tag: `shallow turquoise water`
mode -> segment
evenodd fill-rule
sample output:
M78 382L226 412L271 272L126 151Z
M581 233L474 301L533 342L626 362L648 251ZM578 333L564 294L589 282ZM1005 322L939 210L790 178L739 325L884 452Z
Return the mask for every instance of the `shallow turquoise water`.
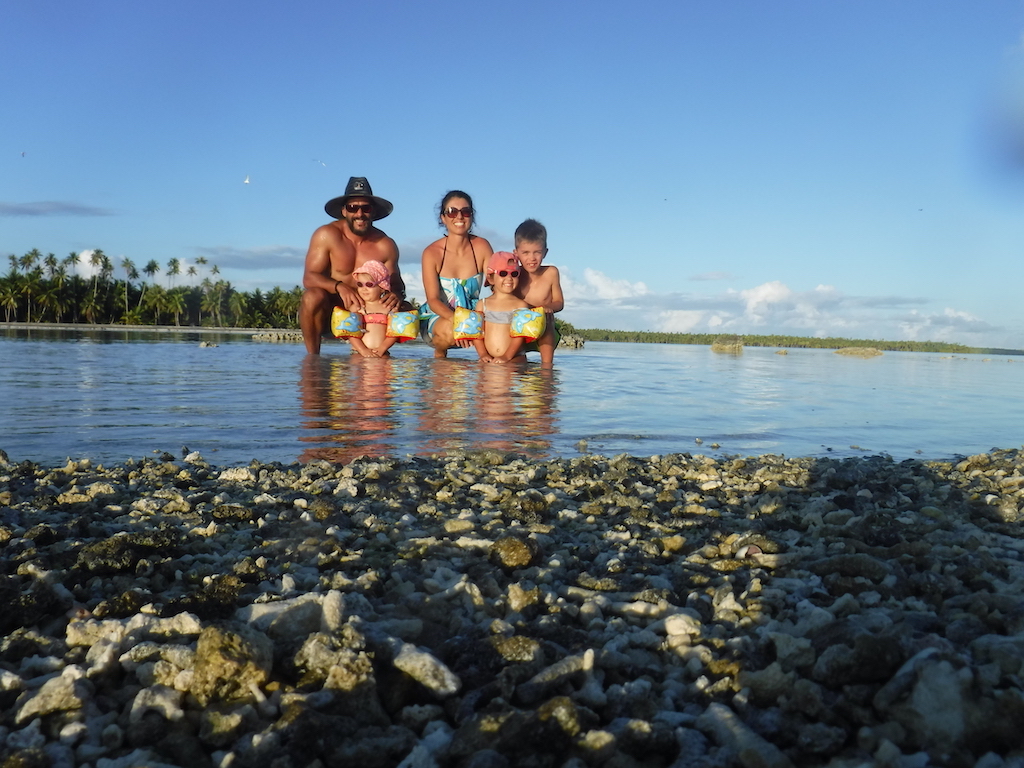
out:
M253 460L290 462L320 458L344 462L359 455L425 455L463 448L498 448L538 457L579 455L580 451L645 456L670 452L842 456L886 453L895 458L941 458L1020 446L1024 439L1024 358L891 353L869 360L839 356L827 350L746 349L740 356L718 355L701 346L588 343L584 350L558 352L554 371L542 372L534 361L524 367L479 365L466 351L435 362L424 345L402 345L391 360L354 359L339 344L328 344L320 358L307 357L299 345L254 342L242 335L68 333L8 331L0 335L0 446L12 459L61 464L68 456L110 463L166 451L179 456L183 446L218 464L241 464ZM199 340L215 341L218 347L200 348Z

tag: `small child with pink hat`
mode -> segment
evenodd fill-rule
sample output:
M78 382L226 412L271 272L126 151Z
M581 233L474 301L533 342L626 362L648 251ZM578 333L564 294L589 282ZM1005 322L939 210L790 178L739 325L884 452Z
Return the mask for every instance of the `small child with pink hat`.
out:
M348 340L354 351L365 357L383 357L389 355L389 349L397 342L414 338L418 332L415 313L406 311L388 313L387 309L381 302L382 292L390 290L390 276L385 264L376 260L369 260L358 266L353 273L356 290L365 310L361 313L348 312L341 307L336 307L332 317L332 330L335 336Z
M508 252L496 252L490 258L486 271L486 281L491 287L491 295L479 301L475 308L483 314L483 337L473 342L481 361L503 364L513 360L526 361L522 348L529 337L518 336L514 326L529 309L529 305L515 294L523 268L517 256Z

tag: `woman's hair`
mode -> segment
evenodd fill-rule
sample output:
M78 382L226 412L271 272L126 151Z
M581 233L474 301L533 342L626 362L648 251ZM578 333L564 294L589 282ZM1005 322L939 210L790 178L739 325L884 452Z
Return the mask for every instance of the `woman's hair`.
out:
M439 226L444 226L442 219L444 210L448 207L448 203L455 198L463 198L469 203L469 207L474 210L474 214L473 223L475 223L475 207L469 194L459 190L451 190L445 194L440 203L438 209L438 220Z

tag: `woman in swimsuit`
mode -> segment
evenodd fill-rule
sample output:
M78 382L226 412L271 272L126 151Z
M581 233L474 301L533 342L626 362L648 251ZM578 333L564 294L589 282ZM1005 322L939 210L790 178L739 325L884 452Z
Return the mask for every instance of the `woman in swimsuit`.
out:
M483 280L484 267L494 251L488 241L471 233L475 211L470 196L458 189L447 193L441 201L439 213L440 224L446 228L446 234L425 249L422 256L422 278L426 299L420 314L422 339L434 347L434 358L444 358L451 347L472 347L472 340L453 340L452 321L455 306L472 309L478 300Z

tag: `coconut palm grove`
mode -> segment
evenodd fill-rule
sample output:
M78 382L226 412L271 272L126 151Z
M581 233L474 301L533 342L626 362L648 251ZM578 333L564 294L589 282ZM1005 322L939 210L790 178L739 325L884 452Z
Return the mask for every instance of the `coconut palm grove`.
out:
M152 259L140 267L127 256L116 263L101 250L91 251L85 262L74 252L63 258L34 249L21 256L8 255L9 270L0 280L0 304L6 322L36 322L270 328L297 328L297 314L303 289L297 286L288 291L276 287L265 293L257 289L251 292L238 291L227 281L220 278L218 266L200 256L183 270L180 260L172 257L164 266Z

